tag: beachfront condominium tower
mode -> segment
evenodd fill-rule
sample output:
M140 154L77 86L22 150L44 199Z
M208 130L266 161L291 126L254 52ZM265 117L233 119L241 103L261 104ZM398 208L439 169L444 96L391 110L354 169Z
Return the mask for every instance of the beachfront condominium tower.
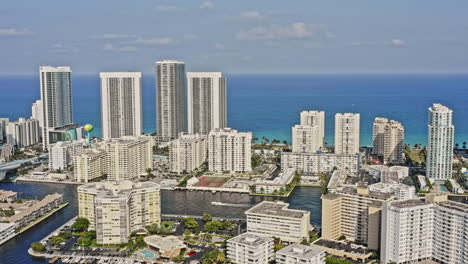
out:
M156 86L157 106L157 130L160 137L165 138L170 138L174 139L178 137L180 132L186 132L187 123L186 116L186 87L185 64L186 63L172 60L165 60L156 62L156 68L157 82Z
M433 104L433 106L428 109L428 142L427 151L426 172L426 176L439 182L443 182L452 177L452 164L454 140L454 126L452 122L452 117L453 111L447 107L440 104Z
M197 133L206 135L213 129L226 127L227 123L226 90L226 79L221 72L187 72L187 91L188 113L188 129L189 133L193 134Z
M102 128L102 134L104 139L117 138L124 136L140 136L142 133L142 115L141 72L100 72L101 86L101 106Z
M223 172L244 172L251 171L251 148L252 132L239 132L236 130L229 128L225 128L223 129L215 129L211 131L208 137L208 165L210 171Z
M324 111L303 111L300 115L301 124L297 125L292 128L292 134L293 152L316 152L322 150L324 142L325 119L325 115Z
M40 66L40 78L41 96L43 116L43 124L39 126L42 127L42 132L43 148L45 149L49 146L48 130L52 128L65 126L73 123L72 100L71 73L71 67L62 67Z
M169 144L169 149L170 171L172 172L181 173L185 172L186 173L190 172L200 167L206 161L207 157L207 135L193 134L188 134L182 133L178 139L172 140Z
M388 164L403 163L404 126L400 122L392 120L388 120L387 118L376 117L374 121L373 128L373 154L381 158L384 164Z
M359 153L360 141L360 113L337 113L335 116L335 154L355 154Z

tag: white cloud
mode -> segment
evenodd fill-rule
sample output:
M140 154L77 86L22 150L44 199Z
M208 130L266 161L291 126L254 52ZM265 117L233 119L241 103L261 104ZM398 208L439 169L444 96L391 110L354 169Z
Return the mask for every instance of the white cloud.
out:
M0 37L14 37L23 36L32 35L32 32L28 29L24 29L6 28L0 28Z
M215 43L215 49L222 50L226 49L225 48L225 46L223 44L219 43Z
M181 11L182 9L176 6L172 6L162 5L160 6L156 6L155 9L157 12L174 12Z
M96 39L104 39L108 40L113 39L123 39L134 38L137 36L133 35L123 34L106 33L104 34L91 36L91 38Z
M214 3L212 1L206 0L205 1L204 0L200 6L200 8L204 9L213 8L214 8Z
M194 40L199 38L197 35L189 33L185 34L184 33L183 38L186 40Z
M240 17L243 19L254 20L260 20L264 18L264 17L260 12L256 11L245 11L240 13Z
M398 39L392 39L390 43L391 43L392 46L402 46L406 45L406 42L404 40Z
M168 45L173 44L176 42L171 38L166 37L164 38L152 38L148 39L140 38L135 41L136 44L151 45Z
M134 46L129 46L117 47L112 44L105 44L103 50L108 51L128 52L133 52L137 51L137 48Z
M297 22L286 25L267 27L269 28L261 27L255 27L245 31L240 32L236 35L237 39L244 40L270 40L293 39L301 39L311 37L315 35L319 32L323 31L321 25L308 24L301 22Z

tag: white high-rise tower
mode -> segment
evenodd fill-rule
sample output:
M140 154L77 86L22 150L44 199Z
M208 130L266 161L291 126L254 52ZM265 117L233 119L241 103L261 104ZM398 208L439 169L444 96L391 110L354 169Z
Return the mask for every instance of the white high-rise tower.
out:
M226 78L219 72L188 72L187 74L188 126L189 133L193 134L197 133L207 135L213 129L226 127L227 123L226 90Z
M359 153L360 141L360 113L337 113L335 116L335 154L355 154Z
M314 152L322 150L324 142L325 126L325 111L304 111L300 113L301 125L297 125L292 128L292 138L293 152Z
M169 60L165 60L156 62L156 68L157 82L156 86L157 102L157 130L159 135L164 138L170 138L174 139L178 137L180 132L186 132L187 123L186 116L186 86L185 66L184 62Z
M72 98L71 75L71 71L70 67L62 67L40 66L40 78L41 96L43 115L43 124L39 125L42 127L42 132L43 148L46 149L49 144L48 131L50 128L61 127L73 123Z
M42 101L40 100L38 100L32 104L32 113L31 118L39 121L40 136L42 136L42 126L44 121L43 120L43 112Z
M403 163L404 126L400 122L392 120L388 120L387 118L376 117L374 121L373 128L373 154L377 155L383 159L384 164L391 163Z
M453 111L447 107L440 104L433 104L433 106L429 108L428 123L428 140L427 153L426 172L426 176L437 181L442 182L448 179L452 178L452 162L453 156L454 134L454 127L452 120Z
M102 128L102 134L104 139L117 138L124 136L140 136L142 133L142 115L141 72L100 72L101 84L101 106Z

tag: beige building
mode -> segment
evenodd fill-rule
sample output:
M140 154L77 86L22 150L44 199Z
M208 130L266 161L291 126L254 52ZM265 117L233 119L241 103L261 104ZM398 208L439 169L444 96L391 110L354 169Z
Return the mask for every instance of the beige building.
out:
M182 133L180 137L174 140L169 143L169 148L170 170L173 172L180 173L184 172L188 173L198 168L207 160L207 156L208 152L207 147L208 144L206 135L194 134L188 134Z
M380 238L380 217L382 202L394 199L393 194L371 191L366 187L357 186L359 187L344 187L339 191L322 196L322 238L328 240L337 240L343 235L346 240L366 244L371 249L378 250Z
M98 149L86 149L80 156L75 156L73 160L74 168L74 177L75 181L87 183L95 179L103 176L107 174L108 169L107 162L107 154L104 150Z
M210 171L223 172L244 172L251 171L251 150L252 132L239 132L236 130L229 128L224 128L222 129L216 129L210 132L208 138L208 163Z
M360 145L360 113L337 113L335 116L335 154L358 154Z
M294 243L289 245L286 247L276 252L276 263L279 264L325 264L325 251L318 248L305 245L299 244Z
M374 121L373 128L373 154L379 156L383 160L384 164L393 163L391 164L403 163L404 132L404 127L400 122L392 120L388 120L387 118L376 117Z
M148 168L153 168L153 162L152 149L154 145L152 137L142 136L140 137L123 137L119 139L113 139L104 142L101 146L107 153L107 172L108 180L112 181L116 181L132 179L145 174Z
M128 242L128 238L132 232L143 229L147 226L153 224L160 224L161 220L160 203L160 188L159 184L149 182L133 183L130 181L123 181L119 182L110 182L92 183L84 185L78 187L79 217L87 218L90 222L90 228L96 230L98 244L122 244Z
M356 154L340 154L342 155L323 153L321 154L307 153L283 152L281 155L281 168L283 171L289 169L293 169L300 172L317 174L318 173L325 173L332 172L335 168L341 170L348 170L349 173L356 173L359 168L359 156Z
M272 237L276 237L286 242L295 243L299 243L305 240L309 240L310 220L310 212L308 211L290 209L288 208L289 204L282 202L274 202L264 201L245 212L247 219L247 231L253 234L263 236Z
M251 233L247 232L230 239L227 242L227 256L233 263L240 264L268 264L274 260L273 238L269 237L256 235Z

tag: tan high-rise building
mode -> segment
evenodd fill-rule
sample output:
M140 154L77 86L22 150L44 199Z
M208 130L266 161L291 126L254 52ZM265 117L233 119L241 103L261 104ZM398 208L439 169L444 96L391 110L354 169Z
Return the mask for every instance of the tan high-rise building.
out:
M380 215L382 202L391 200L394 198L392 194L370 191L367 187L359 186L357 187L343 187L340 191L322 196L322 238L329 240L337 240L343 235L346 240L356 242L367 244L370 249L379 250L380 234Z
M128 238L132 232L143 229L148 225L161 223L160 198L160 187L158 183L148 182L133 183L130 181L123 181L118 183L114 182L89 183L78 187L78 195L79 217L85 218L90 221L90 230L96 230L98 244L122 244L128 242Z
M154 143L152 137L142 136L140 137L123 137L119 139L114 139L103 142L100 147L106 151L107 155L107 164L108 168L107 172L108 180L113 181L130 180L146 173L147 168L153 169L153 163L152 150Z
M210 171L225 172L223 171L234 172L242 172L251 171L251 148L252 132L239 132L236 130L229 128L225 128L223 129L216 129L210 132L208 139L208 163Z
M403 161L404 129L403 125L399 121L389 120L386 118L376 117L373 126L373 154L378 156L382 158L384 164L392 163L392 164L404 162Z
M337 113L335 116L335 154L358 154L360 145L360 113Z
M208 144L206 135L194 134L183 134L179 138L174 140L169 143L169 148L170 170L177 173L190 172L200 167L207 159L207 152L208 154L207 146Z
M227 112L226 89L226 79L221 72L187 72L187 90L188 112L188 132L192 134L200 134L207 135L214 129L227 127Z
M102 177L107 174L108 170L107 161L107 154L104 150L98 149L86 149L81 155L73 157L74 170L73 172L75 181L80 182L86 183L98 178Z

